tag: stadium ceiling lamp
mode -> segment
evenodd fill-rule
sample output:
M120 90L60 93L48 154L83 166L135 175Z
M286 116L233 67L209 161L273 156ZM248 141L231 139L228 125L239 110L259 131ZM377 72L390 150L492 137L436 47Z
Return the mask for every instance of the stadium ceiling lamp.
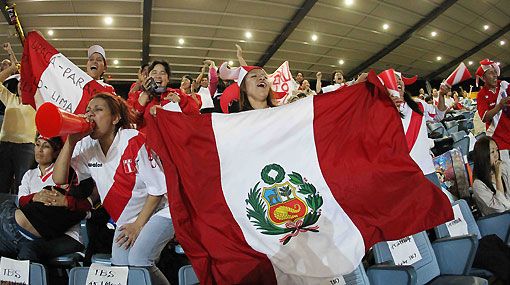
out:
M47 33L49 36L53 36L54 35L54 31L52 30L48 30Z
M468 65L472 65L473 63L473 61L468 61Z
M489 25L485 25L483 26L484 30L488 30L489 29Z
M499 43L501 46L505 45L506 43L506 41L504 40L500 40Z
M347 6L350 6L354 4L354 0L344 0L344 4Z
M441 56L437 56L436 59L437 61L441 61L442 59L442 57Z
M109 16L108 16L104 18L104 23L108 25L111 25L113 22L113 18Z
M233 66L234 62L231 60L229 60L228 63L229 66Z
M252 37L252 33L250 31L246 31L248 32L245 32L245 36L247 39L251 39Z
M311 37L312 41L317 41L318 37L316 34L313 34Z
M118 63L120 62L116 59L112 62L116 65L120 64Z
M437 32L436 31L432 31L431 34L432 37L436 37L437 36Z
M179 38L178 41L179 44L182 45L185 43L184 39L183 38Z
M384 30L388 30L389 28L389 24L385 23L385 25L384 23L382 27Z
M341 65L345 64L344 63L344 60L342 59L341 59L337 62Z

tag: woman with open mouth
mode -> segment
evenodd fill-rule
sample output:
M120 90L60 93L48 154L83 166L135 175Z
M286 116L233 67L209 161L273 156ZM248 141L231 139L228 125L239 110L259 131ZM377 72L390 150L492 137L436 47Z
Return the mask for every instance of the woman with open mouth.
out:
M105 50L100 45L94 45L88 48L88 59L86 67L86 73L99 83L106 88L105 91L116 95L114 87L108 83L104 82L103 76L107 69L106 56Z
M274 96L270 86L267 74L261 67L255 66L242 66L235 69L229 69L225 61L220 68L220 77L224 80L237 80L237 83L232 84L224 91L220 100L220 104L223 112L228 114L230 109L230 111L238 109L240 112L257 109L263 109L277 106L273 102ZM238 105L240 108L233 108L232 105Z
M155 115L157 108L165 108L165 105L172 103L175 111L178 109L182 112L188 114L199 114L199 107L194 100L179 89L173 89L167 87L169 83L171 74L170 65L165 61L154 60L150 65L148 69L148 76L144 83L143 82L142 90L128 93L128 103L137 115L137 127L143 133L145 129L145 123L144 116L147 114Z

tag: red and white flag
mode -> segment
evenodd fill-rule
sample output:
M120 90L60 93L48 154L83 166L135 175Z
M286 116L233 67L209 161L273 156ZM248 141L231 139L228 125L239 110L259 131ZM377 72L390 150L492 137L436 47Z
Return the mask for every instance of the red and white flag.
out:
M355 270L368 248L377 242L402 238L453 219L452 209L447 197L438 188L428 181L409 155L400 116L375 73L370 71L367 84L356 84L325 95L308 97L297 102L279 107L232 114L212 114L192 116L171 112L159 112L148 124L148 143L156 150L164 165L172 218L176 233L202 284L327 284Z
M469 71L466 66L462 61L457 68L452 72L446 80L445 83L450 87L468 79L472 77Z
M23 52L21 68L21 82L22 100L23 104L29 104L36 108L34 95L38 89L42 97L42 101L49 102L70 113L84 113L87 105L91 96L98 92L108 92L108 89L96 81L68 59L64 55L60 53L39 34L36 32L29 32L26 38Z
M273 91L276 99L280 99L284 98L288 94L292 94L292 92L298 89L298 85L293 78L290 69L288 61L286 61L273 73L267 76L271 84L271 88Z

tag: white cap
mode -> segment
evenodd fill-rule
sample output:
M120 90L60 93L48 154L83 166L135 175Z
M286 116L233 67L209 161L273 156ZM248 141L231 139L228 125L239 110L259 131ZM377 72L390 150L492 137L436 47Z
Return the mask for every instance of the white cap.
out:
M90 58L93 53L99 53L101 55L106 62L106 57L105 50L99 45L92 45L94 46L90 46L88 50L88 57Z

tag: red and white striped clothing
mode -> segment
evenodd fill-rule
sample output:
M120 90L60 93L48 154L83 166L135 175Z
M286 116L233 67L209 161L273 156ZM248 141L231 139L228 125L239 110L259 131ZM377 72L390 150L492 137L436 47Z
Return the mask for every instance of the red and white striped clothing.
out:
M418 123L416 125L412 125L411 123L413 115L418 116L420 115L416 113L405 103L401 108L401 112L403 115L402 122L407 139L409 136L413 136L413 132L416 137L412 139L413 143L410 152L410 156L417 164L425 175L435 172L435 169L432 158L430 154L431 142L428 136L426 125L426 116L420 116ZM421 104L425 114L428 114L428 107L421 101L416 104ZM444 115L444 112L438 112L434 119L441 120ZM415 132L415 131L417 131L417 137Z
M148 194L158 196L166 194L166 181L159 162L156 157L149 154L145 146L145 135L133 129L119 129L110 148L105 156L98 141L93 139L88 136L81 140L75 147L71 163L77 174L80 181L92 177L96 183L103 205L113 220L120 226L126 223L134 222L145 204ZM168 201L165 197L156 214L169 218Z
M46 174L42 175L39 166L34 169L28 170L24 175L22 179L18 194L18 198L20 206L21 206L31 201L34 194L39 192L46 186L54 186L55 184L52 178L53 170L54 165L52 164L45 170ZM79 228L80 224L76 224L76 225L70 228L65 234L80 242Z
M105 80L96 80L96 82L97 82L102 85L102 86L106 88L105 92L106 91L114 95L117 95L113 86L105 82L103 81Z

